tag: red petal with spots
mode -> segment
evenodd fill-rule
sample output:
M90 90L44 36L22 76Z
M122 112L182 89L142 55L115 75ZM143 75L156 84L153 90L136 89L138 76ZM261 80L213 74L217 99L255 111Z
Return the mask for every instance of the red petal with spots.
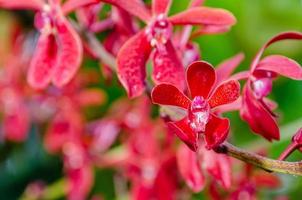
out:
M172 1L170 0L152 0L152 14L155 15L164 14L168 14Z
M238 81L234 80L230 80L219 85L216 89L213 94L210 98L209 103L212 108L217 106L231 103L238 99L238 98L240 95L240 85Z
M181 61L180 60L170 40L166 45L166 49L164 50L158 51L160 50L155 50L154 55L152 60L153 62L153 72L152 77L154 81L156 84L165 83L169 83L177 87L182 91L185 89L185 76L184 78L185 71Z
M129 97L136 97L142 94L144 90L145 86L145 81L146 71L145 69L147 61L151 51L151 47L145 35L144 31L141 31L126 42L120 50L117 56L117 71L119 79L125 88L127 92Z
M233 57L226 60L220 64L219 65L216 69L217 77L217 83L219 83L225 80L230 77L230 76L233 72L238 66L242 61L244 59L244 55L243 53L239 53Z
M251 65L251 72L253 72L256 68L263 53L265 49L271 45L272 44L279 41L286 40L302 40L302 33L298 32L284 32L275 36L268 41L259 51L253 60L252 64Z
M39 38L37 44L33 57L30 64L30 68L29 69L27 78L28 82L32 87L37 88L45 88L49 83L54 70L53 68L56 62L57 58L57 44L55 39L53 35L46 34L42 34Z
M212 114L211 113L211 117L207 125L206 124L205 137L206 147L207 149L211 149L224 142L227 137L229 130L230 126L229 121L227 118L220 118Z
M258 70L262 70L271 71L276 73L293 79L300 80L302 79L302 67L295 61L284 56L278 55L272 55L266 57L260 61L256 68Z
M202 172L201 166L200 166L198 157L197 153L192 151L185 145L180 145L177 154L177 162L179 170L181 175L184 179L187 185L195 192L199 192L204 188L205 184L205 178Z
M169 19L173 24L188 25L211 25L228 26L233 25L236 23L236 19L233 15L233 14L226 10L222 9L203 7L194 7L185 11L170 17Z
M62 7L62 12L63 10L64 15L66 15L71 12L81 7L87 6L93 4L99 3L101 1L97 0L67 0Z
M41 0L0 0L0 6L1 8L12 9L28 9L41 10L44 4L45 3Z
M149 10L145 7L144 3L140 0L126 0L128 1L122 0L102 0L102 1L116 6L125 10L133 15L138 17L144 21L147 22L151 19L151 15Z
M279 140L280 136L279 129L277 124L275 120L271 115L253 95L253 94L248 82L243 91L244 95L243 96L243 103L241 111L240 109L240 114L243 120L244 119L248 123L250 127L254 132L259 134L265 138L270 141L273 139Z
M60 20L56 26L58 32L57 37L59 43L59 47L58 60L54 69L54 73L52 79L53 84L57 86L57 87L61 87L65 85L72 79L79 68L82 61L82 56L83 50L81 40L69 22L65 19Z
M190 104L190 100L178 89L174 86L169 84L161 84L153 88L151 95L153 103L162 105L166 105L177 106L186 109L188 108Z
M198 147L198 133L195 133L190 127L188 123L189 120L186 116L185 118L179 121L175 122L168 122L167 125L170 131L175 134L184 142L185 142L192 151L196 151Z
M225 189L229 189L231 187L232 171L231 166L231 162L228 156L222 154L218 154L211 150L207 150L204 148L199 148L202 150L203 160L205 167L205 168L208 172L214 178L215 182L219 182Z
M193 99L195 96L203 96L206 100L213 87L216 81L216 74L214 69L211 64L208 63L203 61L199 61L191 64L188 68L186 74L187 81L191 96L192 96Z

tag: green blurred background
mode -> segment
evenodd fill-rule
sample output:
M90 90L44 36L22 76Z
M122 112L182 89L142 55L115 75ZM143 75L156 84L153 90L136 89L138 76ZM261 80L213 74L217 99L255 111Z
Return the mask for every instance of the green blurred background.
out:
M228 58L240 52L244 53L246 57L244 61L240 66L239 70L247 69L253 57L261 46L271 37L279 32L293 30L302 31L302 1L298 0L207 0L205 4L208 6L224 8L234 13L238 21L231 31L223 35L204 36L194 40L200 44L203 59L215 65ZM0 143L0 199L18 199L23 192L27 184L36 180L42 180L51 185L52 185L50 199L65 199L61 197L55 198L60 195L60 182L58 182L62 176L62 163L58 157L48 155L43 149L41 142L41 137L34 125L28 139L24 144ZM228 115L231 119L232 123L232 136L230 140L237 145L245 148L249 148L254 150L265 147L269 148L269 156L276 159L289 142L293 133L302 125L302 82L281 78L275 81L273 92L270 97L279 103L279 107L277 111L280 116L281 134L281 141L271 144L265 141L257 135L251 134L246 124L240 120L237 113L231 113ZM290 199L301 199L302 195L302 177L296 177L288 175L280 175L284 185L280 190L274 191L264 191L261 195L261 199L271 199L280 194L288 195ZM107 199L114 199L112 171L108 170L96 170L95 184L92 193L101 193ZM290 42L286 41L274 45L267 50L264 54L272 54L276 53L288 56L302 64L302 42ZM183 10L188 5L188 0L174 0L171 13L173 13ZM110 100L114 99L124 93L123 89L114 86L106 89L112 91L108 94ZM6 12L0 11L0 35L5 34L4 25L5 19L9 16ZM302 160L302 154L297 152L288 160ZM206 197L202 194L197 194L195 199L203 199Z

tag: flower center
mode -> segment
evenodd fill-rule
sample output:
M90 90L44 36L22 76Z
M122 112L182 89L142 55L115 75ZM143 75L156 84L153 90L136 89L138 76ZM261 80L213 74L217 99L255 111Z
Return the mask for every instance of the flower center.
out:
M50 34L51 33L55 33L56 31L55 29L56 19L59 15L60 11L60 9L58 5L51 1L48 2L50 3L45 3L43 7L42 11L38 12L37 13L35 16L35 27L42 32Z
M164 48L164 46L171 37L172 33L172 25L167 19L164 14L159 14L154 21L149 24L147 29L146 30L147 37L151 45L152 46L157 48L160 49Z
M253 88L254 94L257 99L261 99L269 94L272 90L272 78L268 77L263 77L265 78L260 78L253 81Z
M207 122L208 123L210 115L210 107L208 103L204 98L200 96L196 96L193 100L190 107L189 106L188 112L189 124L192 129L196 132L204 132L206 127Z

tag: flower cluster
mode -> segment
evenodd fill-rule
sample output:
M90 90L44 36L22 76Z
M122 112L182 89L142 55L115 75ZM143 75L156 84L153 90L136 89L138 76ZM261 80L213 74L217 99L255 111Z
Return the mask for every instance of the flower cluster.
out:
M268 170L302 175L302 163L294 163L297 168L289 169L284 161L295 150L302 151L302 128L293 136L291 144L280 156L278 160L272 160L260 155L228 148L228 141L232 141L232 122L225 113L232 111L239 111L240 118L247 123L253 133L257 134L272 142L281 138L278 122L278 116L274 111L278 104L268 98L273 88L273 80L280 75L295 80L302 80L302 68L298 62L282 55L270 55L262 57L265 50L274 43L285 40L302 40L302 32L283 32L273 37L261 47L247 70L239 72L237 68L244 58L244 54L240 53L224 61L216 67L201 58L200 48L194 39L207 34L220 34L228 31L238 22L233 14L225 9L205 7L202 0L191 0L186 9L170 16L171 0L153 0L149 3L139 0L0 0L0 8L8 10L30 10L34 28L28 32L17 20L8 28L9 34L5 38L7 45L0 46L0 86L1 140L5 142L23 142L29 139L30 127L35 127L41 134L43 145L48 153L57 155L61 158L64 188L61 192L72 200L83 200L93 195L92 199L102 199L102 194L94 194L95 171L110 168L118 182L115 186L117 200L127 197L134 199L189 199L192 194L204 191L213 199L255 199L261 188L279 188L282 183L278 176L254 169L250 163ZM32 197L49 199L47 185L39 180L28 186L23 195ZM125 89L127 94L124 98L118 88ZM230 157L245 161L243 165ZM267 162L260 162L261 157Z

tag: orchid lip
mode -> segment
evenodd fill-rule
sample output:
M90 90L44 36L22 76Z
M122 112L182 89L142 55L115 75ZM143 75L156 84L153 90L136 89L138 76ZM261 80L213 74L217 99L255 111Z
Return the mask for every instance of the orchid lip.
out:
M165 16L164 14L160 14L149 24L147 30L146 28L146 33L148 40L152 46L158 49L164 49L164 46L171 37L172 35L172 25Z
M194 130L196 132L205 132L206 124L208 123L210 116L210 108L209 104L207 100L200 96L195 96L188 111L189 124L193 131Z
M261 98L265 97L271 93L272 89L272 78L268 77L264 77L266 78L262 78L256 79L256 80L252 82L254 94L257 99L263 99Z

